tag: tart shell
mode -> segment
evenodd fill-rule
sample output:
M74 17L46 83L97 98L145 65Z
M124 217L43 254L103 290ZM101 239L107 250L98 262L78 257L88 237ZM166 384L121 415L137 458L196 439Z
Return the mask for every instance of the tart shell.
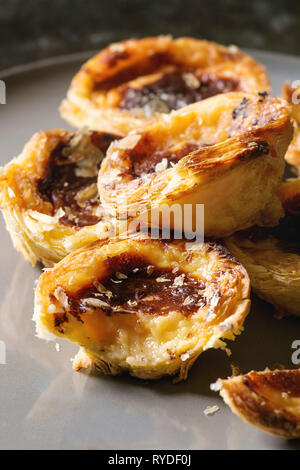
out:
M143 379L157 379L164 375L179 374L179 379L185 379L192 364L201 353L210 348L225 348L224 339L234 339L242 330L242 326L250 307L248 275L242 266L237 263L222 246L211 243L207 243L187 249L184 241L170 242L147 239L126 239L108 243L100 241L69 255L52 269L42 274L36 290L34 318L36 322L38 336L47 339L53 339L58 336L76 343L84 350L75 361L75 369L89 364L87 358L105 373L115 375L124 372ZM107 310L102 297L95 293L96 299L100 299L100 306L93 300L90 308L82 310L84 290L100 283L102 291L108 295L106 281L114 276L115 262L119 263L122 258L122 275L115 287L121 296L126 286L126 263L135 263L137 259L142 259L146 266L151 266L161 270L179 270L178 278L182 280L180 288L178 280L171 285L157 277L160 289L167 289L171 299L175 289L183 289L190 275L199 287L195 287L195 295L201 295L202 301L200 306L193 307L190 313L184 313L188 303L194 301L183 299L165 313L160 307L150 313L137 308L134 312L128 313L122 309ZM81 306L76 315L72 309L74 297Z
M189 38L172 39L168 36L158 36L138 40L132 39L118 43L112 44L85 63L73 79L66 98L62 103L60 110L63 117L70 123L76 127L86 126L92 129L125 135L134 130L140 129L161 114L160 110L149 117L144 108L132 109L121 109L122 98L127 90L139 90L154 82L163 80L171 71L186 71L189 76L196 72L200 77L204 76L215 81L215 93L222 90L221 81L234 82L234 90L248 92L269 91L269 81L266 71L263 66L250 57L234 47L226 47L210 42ZM190 92L193 92L195 77L192 82ZM195 97L194 102L201 98ZM163 108L163 112L169 111Z

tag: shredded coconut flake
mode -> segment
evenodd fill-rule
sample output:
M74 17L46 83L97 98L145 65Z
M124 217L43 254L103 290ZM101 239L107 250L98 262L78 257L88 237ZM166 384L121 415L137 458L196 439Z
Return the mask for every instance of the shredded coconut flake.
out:
M66 293L62 287L60 286L59 286L55 289L54 294L55 297L65 309L68 310L69 306L68 297Z
M189 353L185 353L180 356L182 361L185 361L189 359L190 358L190 354Z
M104 287L100 282L96 281L95 280L94 285L98 291L102 294L106 295L109 299L113 296L112 292Z
M160 161L162 162L157 163L155 167L155 172L160 172L166 170L168 166L168 162L167 158L164 158Z
M214 383L210 384L210 390L215 391L213 392L217 392L220 391L221 387L221 383L219 380Z
M174 279L174 286L179 287L183 286L185 277L185 274L180 274L182 275L178 276Z
M199 79L192 73L191 73L188 72L183 74L183 78L187 86L192 89L196 89L199 87L200 83Z
M161 277L157 277L159 278L156 278L156 282L161 282L159 283L166 282L171 282L171 280Z
M47 309L47 313L50 314L56 314L63 313L64 311L63 309L56 306L55 304L51 303L50 303Z
M204 410L204 414L207 416L212 415L219 411L219 409L220 409L218 405L212 405L214 406L209 406Z
M116 272L116 274L115 274L117 278L117 279L121 280L128 279L128 276L120 272Z
M184 306L189 305L193 303L195 299L193 297L189 296L187 297L186 297L183 303Z
M95 308L102 307L109 307L109 304L99 299L91 298L87 298L82 300L82 304L86 306Z
M137 144L141 138L141 135L137 134L132 134L122 139L118 142L117 147L120 149L133 149Z

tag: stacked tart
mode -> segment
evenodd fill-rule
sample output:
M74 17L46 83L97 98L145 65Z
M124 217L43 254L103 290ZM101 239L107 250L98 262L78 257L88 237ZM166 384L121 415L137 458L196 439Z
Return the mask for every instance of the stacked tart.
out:
M46 339L66 338L81 348L74 362L74 369L94 365L105 373L115 375L125 372L143 379L157 379L165 375L176 375L176 380L186 379L189 370L200 354L210 348L222 348L228 352L225 340L233 340L243 329L243 323L250 309L250 282L258 295L275 306L281 314L300 315L299 273L300 269L296 222L299 215L300 185L298 179L284 181L285 159L296 166L297 107L291 105L289 88L286 84L284 99L269 95L269 79L263 66L236 48L194 39L161 36L112 44L84 64L74 78L60 109L62 116L78 130L72 131L57 129L37 133L26 145L22 153L2 169L0 175L0 205L15 247L34 265L38 262L49 268L41 276L36 289L34 318L39 336ZM255 372L245 378L234 378L218 383L222 395L234 412L266 430L287 437L298 436L297 411L295 407L290 433L272 420L273 400L268 409L270 426L262 424L262 413L251 413L238 402L245 399L251 408L252 402L242 386ZM286 382L298 393L300 380L296 371L285 371ZM198 241L198 208L204 206L204 240ZM283 375L278 372L278 380L269 381L269 387L275 394ZM261 407L263 391L257 390L258 398L251 396L254 406ZM255 374L255 381L260 384L270 373L266 371ZM195 235L198 243L192 243L186 233ZM296 135L289 148L295 128ZM172 211L172 217L163 217ZM284 419L289 419L285 409Z

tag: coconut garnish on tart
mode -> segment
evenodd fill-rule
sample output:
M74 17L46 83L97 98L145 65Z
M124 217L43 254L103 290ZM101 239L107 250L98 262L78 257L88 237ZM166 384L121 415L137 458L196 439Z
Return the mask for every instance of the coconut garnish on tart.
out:
M115 375L124 372L143 379L156 379L164 375L179 374L179 379L185 379L190 368L200 353L210 348L226 348L224 339L232 339L241 332L243 323L250 308L248 275L242 266L237 263L222 246L212 243L205 243L187 251L185 241L170 242L148 239L126 239L108 242L100 241L69 255L52 269L42 274L36 290L35 307L35 319L39 336L46 339L53 339L57 336L74 342L84 349L74 363L75 368L93 363L105 373Z
M131 131L143 127L157 117L219 93L234 91L253 92L269 91L269 81L265 68L236 47L227 47L211 42L189 38L172 39L169 35L139 39L132 39L110 45L84 64L73 79L66 98L60 108L62 116L69 122L77 127L86 126L93 129L125 135Z
M290 119L290 108L285 101L265 94L247 94L235 92L215 96L173 112L166 116L162 116L140 132L132 133L111 145L99 171L98 188L105 211L118 219L138 219L153 226L154 222L148 219L155 213L178 205L184 217L185 208L192 209L189 220L195 229L197 205L204 204L205 222L205 236L217 238L254 225L276 225L283 213L277 192L285 168L284 154L292 136L292 125ZM169 221L170 229L182 230L180 217Z
M10 234L15 246L27 260L34 264L38 261L49 267L74 250L100 238L107 237L111 225L104 220L97 187L97 177L100 165L111 142L117 138L113 135L82 130L76 133L58 129L36 133L26 145L21 155L5 166L0 177L0 205Z

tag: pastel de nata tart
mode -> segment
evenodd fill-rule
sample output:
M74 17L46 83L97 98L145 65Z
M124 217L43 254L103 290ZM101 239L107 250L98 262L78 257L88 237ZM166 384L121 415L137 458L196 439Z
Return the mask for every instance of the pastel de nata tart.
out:
M287 370L289 369L265 370L260 372L252 371L246 374L233 377L226 380L218 380L216 388L220 388L220 393L225 402L235 414L248 423L255 426L264 431L273 435L288 439L295 439L300 438L300 369Z
M222 92L239 91L248 92L269 91L269 81L265 68L250 57L234 47L226 47L210 42L189 38L172 39L169 35L139 39L132 39L118 43L112 44L85 63L73 79L66 98L63 102L60 109L62 116L70 123L76 127L86 126L93 129L125 135L131 131L143 127L160 114L167 114L171 111Z
M236 231L254 225L275 225L283 214L277 191L284 172L284 154L292 136L292 125L290 119L290 109L285 101L265 94L248 94L233 92L212 97L161 117L140 132L133 133L113 144L109 149L99 172L98 187L102 203L106 211L118 219L141 219L141 223L154 225L153 213L180 206L183 214L192 207L192 213L187 217L193 230L197 229L197 204L204 204L205 226L205 236L217 238L228 235ZM171 229L181 230L182 220L175 217L160 223L169 224Z
M51 266L69 253L100 238L107 237L110 226L104 219L97 188L97 176L100 164L109 145L116 137L109 134L85 131L69 132L59 129L36 133L29 141L20 155L2 169L0 176L0 204L9 233L17 250L34 265L40 260L45 266Z
M245 267L250 277L252 287L258 296L275 306L278 316L291 315L300 316L300 178L282 183L279 189L279 196L286 211L285 217L280 221L279 225L273 228L259 228L255 227L245 232L236 233L224 241L230 251Z
M300 86L293 88L289 82L286 82L283 88L282 93L283 98L287 100L291 104L292 108L292 115L294 127L294 136L292 141L286 153L285 157L287 162L295 167L299 173L300 161Z
M157 379L164 375L179 374L179 380L186 378L189 370L199 354L210 348L226 348L224 340L233 338L242 331L242 326L250 305L248 276L244 268L235 261L222 246L210 243L186 245L183 240L171 242L150 239L132 238L107 242L100 241L69 255L54 267L42 274L36 289L34 318L36 322L38 336L46 339L65 338L84 348L75 364L76 368L87 366L90 361L105 373L115 375L125 372L142 379Z

